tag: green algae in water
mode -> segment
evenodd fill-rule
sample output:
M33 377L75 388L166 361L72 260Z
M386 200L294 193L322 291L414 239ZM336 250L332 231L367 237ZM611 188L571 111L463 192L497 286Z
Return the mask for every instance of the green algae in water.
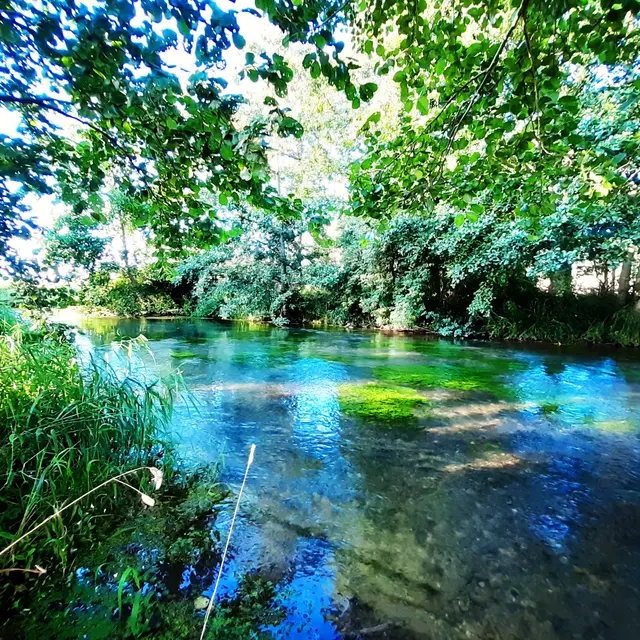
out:
M170 354L171 358L178 359L185 359L197 357L197 353L190 351L175 351Z
M372 371L375 377L388 383L425 388L442 388L466 392L488 392L502 399L512 399L515 393L500 381L499 377L509 371L493 371L480 368L462 367L450 367L433 364L433 366L423 365L402 365L390 367L377 367Z
M431 404L427 399L419 395L417 391L404 387L378 383L348 383L340 386L338 399L343 414L356 416L376 422L388 424L403 422L414 424L417 417L417 411L427 407Z
M603 432L610 433L627 434L637 430L632 423L627 420L620 420L600 421L596 420L591 425L596 429Z
M544 403L539 406L541 410L544 415L549 416L559 412L560 406L556 403Z

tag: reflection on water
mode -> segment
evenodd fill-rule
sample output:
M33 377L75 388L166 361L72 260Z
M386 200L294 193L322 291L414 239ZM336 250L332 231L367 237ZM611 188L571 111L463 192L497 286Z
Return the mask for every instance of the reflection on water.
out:
M238 487L251 442L258 445L233 543L232 559L225 571L223 591L233 592L242 573L252 568L280 584L279 598L289 612L286 621L270 631L279 638L393 637L397 638L636 638L640 615L637 605L640 585L640 363L632 355L466 344L376 334L276 329L200 321L127 321L92 320L85 323L85 338L108 349L113 339L146 335L158 367L165 373L180 369L196 403L179 406L171 431L187 464L224 462L224 480ZM388 378L387 372L414 371L414 385L431 403L429 412L410 428L375 424L365 418L340 413L340 384ZM233 504L217 524L225 531ZM435 372L426 385L425 372Z

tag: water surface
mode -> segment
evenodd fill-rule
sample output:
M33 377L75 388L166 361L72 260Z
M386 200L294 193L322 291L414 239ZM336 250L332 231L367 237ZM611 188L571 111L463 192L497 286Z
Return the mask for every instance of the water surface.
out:
M186 465L223 463L223 480L238 489L251 442L258 444L224 576L223 592L233 592L241 575L252 570L275 581L287 620L269 630L276 638L637 638L639 625L640 549L640 359L633 353L469 344L367 333L274 328L189 320L86 320L83 339L108 349L113 340L145 334L161 373L180 370L194 398L179 405L170 433ZM391 422L341 411L341 390L372 382L412 388L429 402L410 419ZM216 525L225 534L234 504L230 501Z

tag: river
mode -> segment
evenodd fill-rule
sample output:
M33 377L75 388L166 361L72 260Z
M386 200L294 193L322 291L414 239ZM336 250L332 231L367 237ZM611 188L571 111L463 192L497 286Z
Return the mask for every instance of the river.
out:
M145 335L160 374L180 370L192 397L178 404L170 434L185 465L221 464L223 481L238 490L251 443L257 444L220 594L232 593L242 573L255 571L275 581L286 618L264 630L277 638L528 638L637 638L640 625L640 358L633 352L449 342L418 337L387 336L379 333L285 329L197 320L84 320L82 340L106 351L115 339ZM215 525L226 535L234 501L227 502Z

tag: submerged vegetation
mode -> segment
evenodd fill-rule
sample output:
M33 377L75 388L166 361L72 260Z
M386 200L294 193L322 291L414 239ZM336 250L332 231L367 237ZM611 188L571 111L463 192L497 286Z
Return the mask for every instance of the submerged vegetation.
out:
M413 424L419 415L425 415L425 411L430 403L415 390L406 387L379 383L348 383L340 386L338 396L341 410L344 414L361 417L370 421L374 424L395 424L400 423L404 426Z

